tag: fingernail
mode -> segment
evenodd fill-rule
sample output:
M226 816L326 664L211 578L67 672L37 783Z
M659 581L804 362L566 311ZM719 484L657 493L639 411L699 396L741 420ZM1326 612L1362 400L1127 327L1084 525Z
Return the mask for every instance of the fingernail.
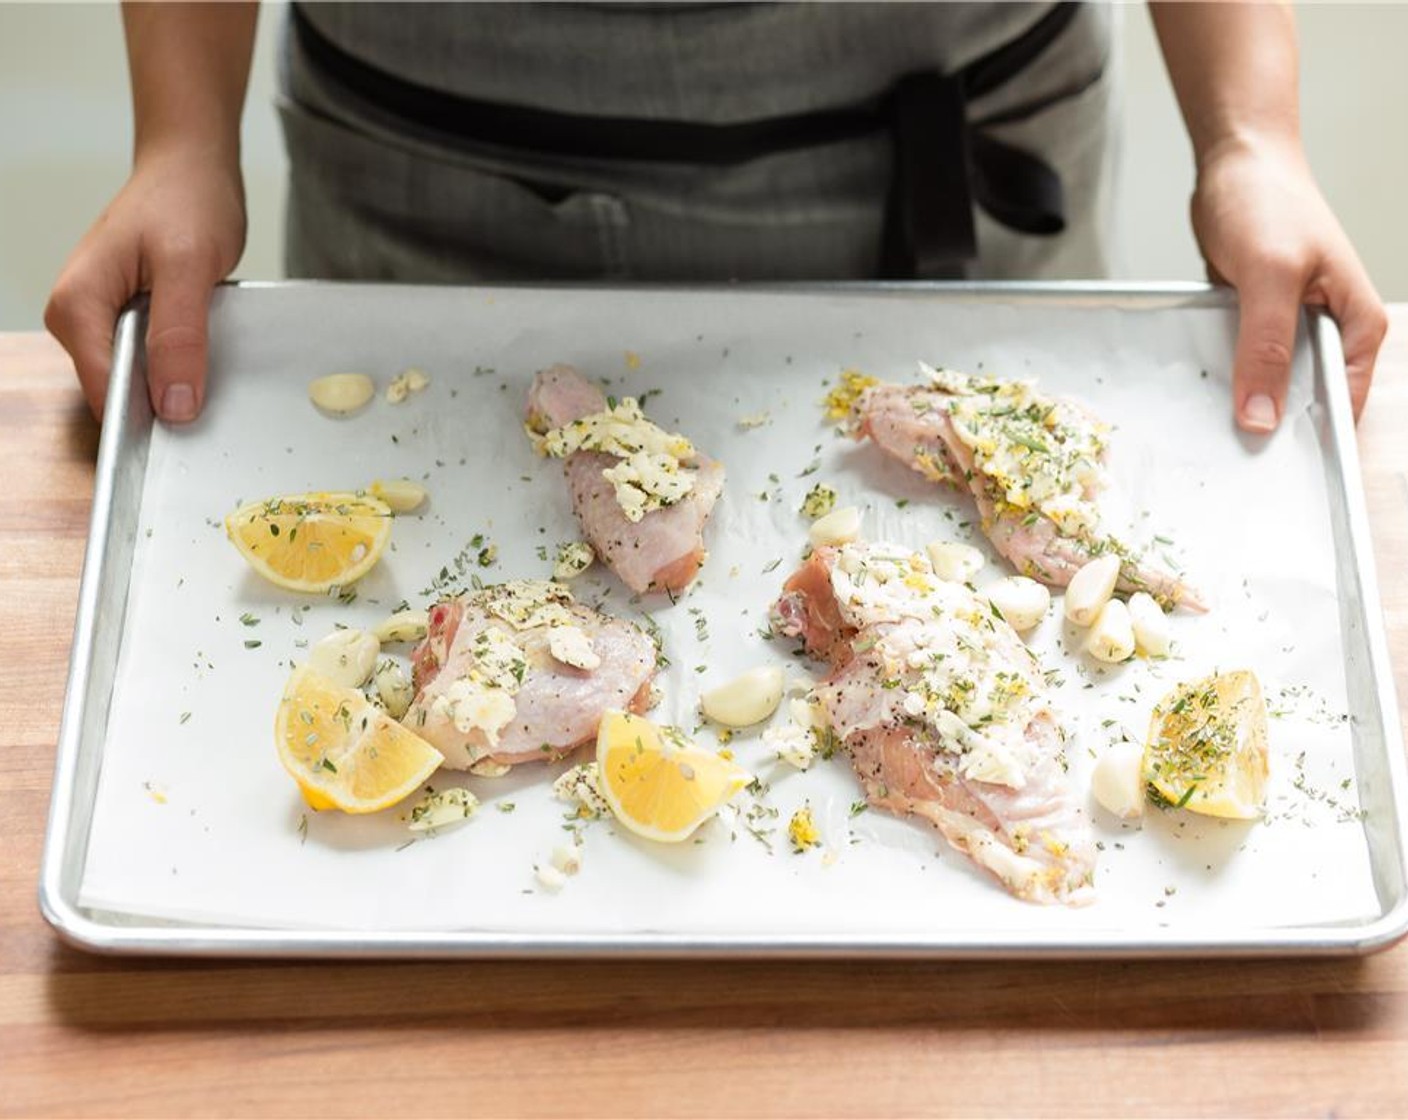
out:
M1262 433L1268 433L1276 429L1278 417L1274 401L1267 394L1255 394L1247 399L1242 410L1242 425L1245 430Z
M168 386L163 393L161 401L161 414L163 419L175 422L188 422L196 417L196 402L194 390L189 384L176 383Z

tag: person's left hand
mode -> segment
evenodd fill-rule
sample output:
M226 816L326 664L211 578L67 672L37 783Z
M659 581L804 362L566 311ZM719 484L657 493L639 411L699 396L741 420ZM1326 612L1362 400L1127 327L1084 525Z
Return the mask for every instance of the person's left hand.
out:
M1234 410L1240 428L1259 434L1275 430L1283 412L1301 304L1325 306L1339 325L1343 339L1350 392L1356 420L1369 393L1376 355L1387 331L1387 314L1358 256L1317 187L1298 142L1241 140L1212 150L1202 161L1192 202L1193 229L1212 280L1232 285L1238 291L1240 307L1233 382Z

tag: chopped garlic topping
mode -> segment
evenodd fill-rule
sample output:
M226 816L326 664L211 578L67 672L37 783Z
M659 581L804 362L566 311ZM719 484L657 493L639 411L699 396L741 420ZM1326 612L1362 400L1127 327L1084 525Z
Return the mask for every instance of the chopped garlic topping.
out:
M571 624L574 618L564 605L573 602L571 593L553 582L538 580L518 580L488 587L476 595L476 600L497 617L511 624L515 629L522 630L545 625L554 626Z
M999 784L1016 789L1025 787L1025 776L1026 752L1013 749L1014 744L992 737L971 732L968 737L969 749L960 768L964 776L970 780Z
M517 711L513 697L505 691L470 679L462 679L453 683L446 692L432 703L432 711L449 719L461 734L467 735L477 729L482 730L491 747L497 745L499 732L511 722Z
M590 544L583 541L572 541L559 546L553 572L553 579L557 581L568 581L586 571L595 560L595 553Z
M469 675L469 680L512 693L520 686L527 668L526 656L522 648L504 630L490 624L473 636L470 647L476 663Z
M588 635L577 626L565 625L550 629L548 644L551 655L562 664L587 671L593 670L601 665L601 657L596 652Z
M491 624L474 635L470 642L474 664L467 674L450 684L446 691L432 702L431 711L441 718L448 719L461 734L468 735L477 730L481 730L490 746L497 745L499 732L518 714L513 696L521 684L527 669L526 655L507 632Z
M838 496L836 490L830 486L823 483L816 483L805 496L800 511L806 516L814 520L823 517L831 512L835 507Z
M479 805L477 798L469 790L457 787L438 791L430 790L411 810L408 825L410 830L418 832L430 832L463 822L475 813Z
M1075 405L1040 394L1031 382L972 377L949 370L938 370L921 363L921 369L943 390L952 395L947 407L955 433L972 451L974 469L989 479L991 495L998 505L1043 516L1054 522L1063 534L1081 537L1094 535L1099 525L1098 509L1088 496L1100 485L1108 427Z
M627 397L618 402L608 402L607 410L593 413L534 438L538 451L560 459L581 450L613 455L622 462L602 473L615 487L617 500L628 520L636 523L648 512L675 504L692 491L697 473L684 464L696 459L696 450L685 436L668 432L646 419L636 398Z
M428 375L423 370L413 367L407 369L395 376L388 386L386 392L386 398L389 403L396 404L403 402L410 394L421 391L429 385L430 380Z
M560 801L578 805L578 816L604 817L610 814L609 804L601 791L599 770L596 762L578 764L561 775L552 783L553 796Z
M649 512L676 504L691 492L694 486L695 472L682 466L679 460L667 454L638 451L621 460L617 465L602 471L603 477L613 485L618 503L629 522L638 522Z
M844 693L845 684L822 685L816 692L830 714L835 735L844 740L851 732L890 722L916 724L926 729L939 748L956 756L960 771L972 779L1023 788L1028 768L1036 761L1035 749L1026 736L1027 726L1047 707L1038 663L1012 630L984 601L963 585L938 579L924 554L885 544L844 545L831 572L832 587L845 622L863 631L853 652L880 675L881 685L871 702L861 704Z
M763 733L762 742L775 751L779 759L800 770L808 770L815 758L816 750L816 739L812 729L795 723L789 723L782 726L770 728Z
M630 396L602 411L587 415L544 434L537 441L542 452L559 459L580 450L603 452L624 458L638 451L667 455L679 459L694 458L695 452L692 443L679 433L668 433L644 417L638 401Z

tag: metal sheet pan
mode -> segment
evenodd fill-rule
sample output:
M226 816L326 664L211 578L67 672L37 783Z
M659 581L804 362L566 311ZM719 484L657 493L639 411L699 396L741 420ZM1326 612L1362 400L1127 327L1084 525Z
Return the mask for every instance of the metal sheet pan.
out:
M1234 922L1132 928L1079 928L1045 918L1038 907L1020 922L979 929L936 925L922 930L769 928L686 931L662 929L536 929L286 927L225 920L184 920L83 905L81 894L130 605L143 589L133 563L146 520L142 507L155 425L146 399L142 342L145 310L137 305L119 324L55 775L40 887L41 910L65 941L87 949L109 953L404 957L607 955L1026 957L1323 954L1361 954L1389 945L1408 931L1408 877L1403 832L1405 789L1403 746L1377 592L1338 332L1326 316L1308 313L1301 361L1307 364L1318 453L1333 540L1339 631L1355 780L1363 810L1361 828L1374 901L1371 909L1338 920L1297 922L1272 927ZM1227 296L1199 285L1129 286L1092 284L1010 285L987 284L698 289L670 304L671 328L688 337L703 323L736 322L745 333L750 316L770 298L814 299L819 313L852 315L859 340L874 309L905 300L939 323L1001 310L1072 316L1114 307L1169 320L1209 311L1232 318ZM406 353L447 367L457 346L464 293L458 289L290 284L230 286L215 301L216 321L245 296L262 301L273 346L325 312L347 314L349 303L378 311L350 331L395 332L398 307L417 306L422 336L404 339ZM476 299L543 310L575 296L570 286L475 290ZM618 330L642 312L638 305L653 289L580 289L610 309ZM242 392L235 371L218 345L212 355L223 395ZM518 334L554 335L551 316L520 325ZM427 342L426 323L440 327ZM302 399L298 383L288 399Z

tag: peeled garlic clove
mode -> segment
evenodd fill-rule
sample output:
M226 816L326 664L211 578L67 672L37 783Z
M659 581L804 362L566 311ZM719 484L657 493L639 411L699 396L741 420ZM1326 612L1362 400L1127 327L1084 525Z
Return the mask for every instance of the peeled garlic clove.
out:
M551 862L554 867L565 875L576 875L581 867L581 847L576 844L560 844L554 848L551 854Z
M430 377L425 371L417 367L409 367L401 374L410 393L420 392L430 384Z
M1036 627L1047 616L1051 599L1048 588L1037 581L1022 576L1004 577L982 591L1011 626L1020 633Z
M855 507L844 507L832 511L814 522L809 530L809 539L812 545L817 547L842 545L853 542L860 536L861 516L859 509Z
M1128 607L1137 649L1149 657L1164 657L1168 655L1171 643L1169 620L1155 599L1147 592L1139 592L1130 597Z
M1096 659L1108 663L1117 663L1125 661L1133 655L1135 647L1134 633L1128 609L1122 601L1111 598L1103 607L1090 630L1084 646L1086 652Z
M535 866L535 876L539 884L550 891L557 891L566 885L567 879L563 872L550 863Z
M419 507L428 495L427 489L419 483L408 479L375 480L369 488L369 493L382 501L395 513L408 513Z
M374 383L368 375L352 373L329 374L310 383L308 391L310 399L316 406L328 412L346 414L361 408L371 400L375 393Z
M1078 570L1071 580L1066 591L1064 609L1066 619L1080 626L1090 626L1113 594L1119 575L1121 563L1119 556L1109 552L1089 562Z
M380 650L380 641L372 634L350 628L333 632L317 642L310 650L308 665L321 675L346 688L359 688L372 676Z
M726 726L738 728L750 726L769 718L779 706L783 693L783 671L776 667L759 667L703 694L700 703L701 709L706 717Z
M1092 775L1092 792L1097 802L1108 811L1123 819L1132 819L1142 815L1146 806L1142 773L1143 748L1137 743L1125 741L1113 745L1098 760Z
M414 697L414 689L411 681L401 666L387 659L377 666L373 676L373 682L383 706L393 719L399 720L404 717Z
M420 641L428 632L428 611L407 609L396 613L381 622L372 632L381 643Z
M404 401L410 393L409 385L404 374L398 374L388 385L385 395L388 403L398 404Z
M972 546L956 542L932 542L925 547L935 574L941 579L950 582L968 583L985 565L985 558L982 552Z

